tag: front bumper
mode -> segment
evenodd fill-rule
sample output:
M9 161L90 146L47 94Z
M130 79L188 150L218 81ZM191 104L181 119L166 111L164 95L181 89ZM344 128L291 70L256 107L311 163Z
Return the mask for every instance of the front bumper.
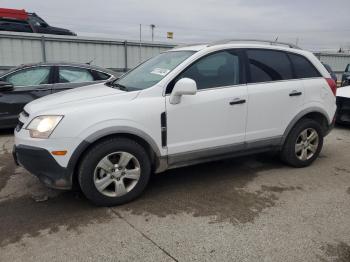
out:
M350 123L350 98L342 97L337 97L337 109L336 118L336 122L341 123Z
M67 168L60 166L50 153L50 152L42 148L24 145L16 145L13 149L13 153L14 159L16 163L22 166L31 173L36 176L45 184L50 187L58 189L63 189L67 190L72 188L72 172Z

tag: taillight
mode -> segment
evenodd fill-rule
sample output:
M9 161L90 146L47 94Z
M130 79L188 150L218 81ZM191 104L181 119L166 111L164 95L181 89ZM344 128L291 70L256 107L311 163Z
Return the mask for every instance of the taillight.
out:
M335 81L331 78L325 78L325 80L326 80L334 95L335 97L336 95L337 89L337 85Z

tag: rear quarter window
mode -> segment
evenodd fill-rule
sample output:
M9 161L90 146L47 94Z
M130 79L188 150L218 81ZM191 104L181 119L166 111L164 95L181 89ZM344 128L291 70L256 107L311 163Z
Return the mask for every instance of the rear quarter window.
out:
M321 75L319 72L311 62L306 58L300 55L288 53L293 65L296 78L312 78L321 77Z
M94 70L91 70L92 73L94 77L94 80L97 81L106 80L110 78L111 76L109 74L102 72Z

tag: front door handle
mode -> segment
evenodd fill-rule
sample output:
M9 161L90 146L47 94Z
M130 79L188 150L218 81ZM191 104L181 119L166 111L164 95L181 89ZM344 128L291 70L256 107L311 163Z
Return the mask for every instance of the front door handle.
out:
M238 98L233 100L228 104L233 105L243 104L247 102L245 101L247 100Z
M291 97L295 96L299 96L302 95L302 92L295 90L294 90L288 95Z

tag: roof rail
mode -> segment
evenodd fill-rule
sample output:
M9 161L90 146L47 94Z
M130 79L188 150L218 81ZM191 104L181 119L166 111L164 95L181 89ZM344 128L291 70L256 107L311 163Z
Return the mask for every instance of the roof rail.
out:
M202 45L206 45L206 43L191 43L187 44L179 44L173 47L176 48L180 48L193 46Z
M290 43L281 42L275 41L266 40L250 39L225 39L227 40L222 40L211 43L207 46L213 46L223 44L227 44L235 42L245 42L268 43L271 45L282 45L287 46L290 48L299 49L303 49L298 46L294 44Z

